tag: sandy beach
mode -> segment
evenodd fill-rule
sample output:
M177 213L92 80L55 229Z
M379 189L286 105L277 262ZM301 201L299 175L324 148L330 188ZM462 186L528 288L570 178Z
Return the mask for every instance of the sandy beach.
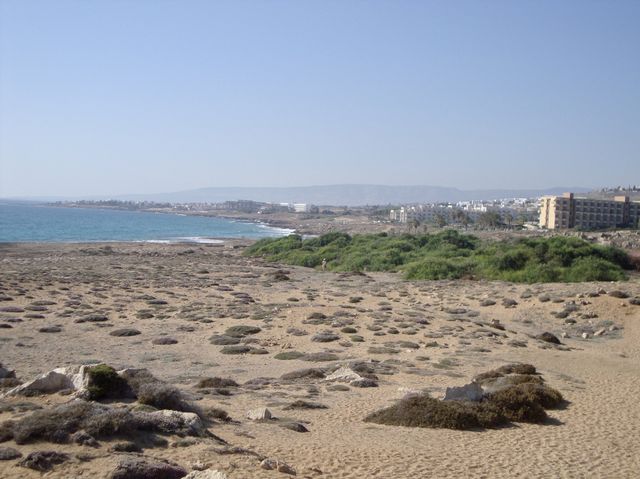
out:
M150 244L5 244L0 246L0 361L23 382L58 367L105 363L117 369L146 368L159 379L179 388L195 405L225 410L232 420L211 422L208 429L229 444L210 439L165 435L166 443L134 453L112 451L119 438L99 440L100 447L34 441L19 445L11 439L0 445L18 450L23 457L34 451L60 451L70 458L44 475L18 465L19 459L0 461L0 476L7 478L108 478L123 456L169 459L189 471L203 466L223 472L230 478L288 477L286 473L261 468L263 457L285 462L303 478L416 478L512 478L633 478L640 469L640 404L640 307L632 300L640 296L640 277L617 283L543 284L528 285L481 281L403 281L398 275L382 273L344 274L273 264L241 255L247 241L228 241L221 245ZM427 392L441 398L447 387L468 384L477 373L518 361L534 365L550 386L560 391L568 402L564 408L548 411L551 419L544 425L520 424L477 432L385 426L362 421L368 414L390 405L411 392ZM21 402L44 408L70 401L68 393L25 397L10 396L0 399L0 421L20 419L32 412L15 406ZM376 387L362 387L326 380L326 376L340 366L365 363L371 372ZM259 328L233 345L213 344L233 325ZM198 381L210 377L231 378L238 386L198 388ZM248 411L267 407L275 419L256 422L246 417ZM306 409L287 408L298 399L327 407ZM535 338L546 331L560 338L559 346ZM134 336L117 336L110 333L127 328L138 331ZM309 368L320 370L322 375L287 374ZM297 432L290 425L300 424L309 432Z

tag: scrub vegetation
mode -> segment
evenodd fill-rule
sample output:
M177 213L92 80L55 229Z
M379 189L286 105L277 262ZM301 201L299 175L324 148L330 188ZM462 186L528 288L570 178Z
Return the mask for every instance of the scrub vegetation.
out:
M385 271L403 272L405 279L418 280L457 279L461 278L498 280L529 283L550 282L615 281L626 279L625 271L633 268L631 260L624 251L616 247L596 245L575 237L525 238L504 241L482 241L476 236L460 233L455 230L447 230L433 234L389 236L385 233L350 236L344 233L330 233L316 238L304 239L298 234L276 239L262 239L247 249L246 255L263 257L270 261L315 268L321 267L323 259L327 259L327 269L340 272Z

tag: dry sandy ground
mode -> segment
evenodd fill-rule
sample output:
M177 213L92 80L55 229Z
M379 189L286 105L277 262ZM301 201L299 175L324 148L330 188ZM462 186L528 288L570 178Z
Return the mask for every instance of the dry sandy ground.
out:
M141 366L192 395L199 405L224 408L234 421L212 425L211 430L233 445L290 463L301 477L356 478L562 477L573 478L632 478L640 469L640 307L606 293L622 289L632 298L640 296L640 280L616 284L606 283L523 285L466 281L404 282L392 274L346 275L283 266L290 280L276 281L277 266L241 256L241 242L223 246L126 244L98 245L6 245L0 247L0 308L24 309L18 312L0 312L0 322L12 327L0 330L0 360L24 381L55 367L101 362L120 368ZM511 362L533 363L551 386L561 391L570 403L566 408L549 412L553 420L544 425L519 424L495 430L461 431L383 426L362 422L365 415L393 403L411 390L423 390L439 397L447 386L466 384L477 373ZM169 447L146 448L143 455L170 459L189 469L197 460L227 473L229 478L287 477L282 473L260 469L258 459L248 454L221 454L218 443L200 438L187 445L170 436ZM53 450L71 453L73 459L43 476L53 478L106 478L123 454L110 452L110 441L102 441L99 449L64 444L36 443L18 446L11 441L2 444L22 451ZM356 360L377 361L378 387L336 390L323 379L283 381L281 374L310 367L329 367ZM265 354L222 355L222 346L210 344L209 338L234 325L258 325L262 330L249 338L249 346ZM194 387L199 379L212 376L229 377L241 384L227 396ZM326 362L274 359L280 352L333 353L338 360ZM43 477L12 460L0 462L1 478ZM267 406L279 420L255 423L245 418L247 410ZM44 406L69 400L67 396L58 395L2 400L3 405L25 400ZM290 411L283 408L298 398L325 404L327 409ZM567 335L561 347L542 342L534 337L544 331ZM281 427L286 418L303 423L310 432L300 433ZM115 338L108 332L125 327L139 329L141 335ZM330 342L313 342L315 333L330 330L340 338ZM76 323L89 314L105 314L109 321ZM156 345L153 339L174 337L176 344ZM30 413L2 412L0 421ZM60 326L60 333L38 332L45 326ZM491 319L499 320L505 330L490 327ZM308 320L311 313L323 313L326 319ZM553 312L571 310L566 318L554 317ZM362 342L342 328L354 327ZM485 299L494 299L496 305L480 306ZM607 332L595 338L592 333L603 327ZM506 307L502 300L513 299L518 304ZM290 327L309 333L294 336Z

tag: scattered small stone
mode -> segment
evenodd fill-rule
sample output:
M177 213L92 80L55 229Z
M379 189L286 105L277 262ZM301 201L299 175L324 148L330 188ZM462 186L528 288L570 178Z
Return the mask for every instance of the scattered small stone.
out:
M0 461L3 461L16 459L22 457L22 453L15 449L10 447L0 447Z
M70 459L69 455L67 454L54 451L34 451L28 455L18 463L18 466L28 468L42 472L46 472L52 469L56 465L62 464Z
M260 465L262 469L269 470L276 470L283 473L291 475L297 475L296 471L289 465L284 462L274 459L267 458L262 461Z
M83 431L78 431L71 436L72 441L77 444L95 448L99 447L99 443L94 437L87 433Z

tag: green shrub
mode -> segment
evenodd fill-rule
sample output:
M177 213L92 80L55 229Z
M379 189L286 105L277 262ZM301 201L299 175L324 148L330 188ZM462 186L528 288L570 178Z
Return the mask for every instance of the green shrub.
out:
M89 399L96 400L112 397L111 398L122 396L128 388L126 381L119 376L113 367L103 364L89 368L88 372L89 380L88 385Z
M283 238L259 240L244 253L251 256L262 256L269 260L309 267L319 267L323 259L327 258L329 270L354 272L369 271L403 271L407 279L417 280L432 279L454 279L469 277L529 283L563 281L569 282L625 279L624 269L633 269L634 263L624 251L617 248L591 244L581 239L572 237L528 238L506 241L481 241L477 237L460 233L454 230L447 230L434 234L392 236L375 234L349 236L343 233L332 233L315 238L303 240L298 234Z
M584 257L576 260L563 274L563 279L568 282L589 281L617 281L625 279L625 275L621 267L604 259L596 257Z

